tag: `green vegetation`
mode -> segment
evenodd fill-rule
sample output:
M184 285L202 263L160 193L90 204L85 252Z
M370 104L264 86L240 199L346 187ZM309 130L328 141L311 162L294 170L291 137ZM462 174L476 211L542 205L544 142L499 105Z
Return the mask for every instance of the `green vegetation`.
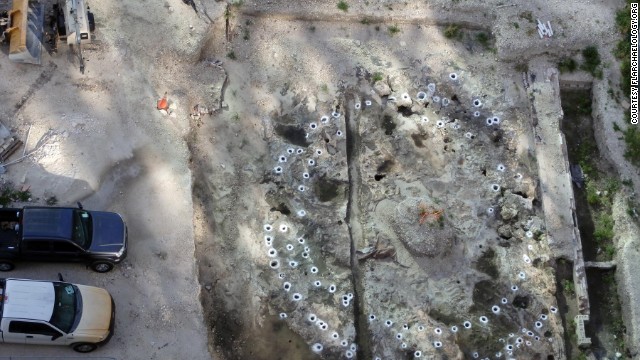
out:
M235 51L231 51L227 53L227 58L231 59L232 60L236 60L236 56L234 52Z
M45 201L48 206L53 206L58 204L58 200L56 196L49 196Z
M394 35L400 32L400 30L398 26L397 25L393 25L388 27L388 30L391 35Z
M348 11L349 5L344 1L340 1L339 3L338 1L337 8L345 12Z
M585 353L581 351L580 354L579 352L575 358L575 360L587 360L587 357Z
M13 202L18 201L24 202L29 201L31 195L30 191L26 190L25 191L19 190L14 189L12 183L4 183L0 188L0 204L2 207L6 207L13 203Z
M324 92L328 92L328 88L327 84L322 84L321 89Z
M583 172L588 178L593 179L597 179L598 175L597 170L593 161L598 151L595 143L592 142L582 141L575 150L574 149L578 163L581 167Z
M605 183L605 190L611 202L613 202L613 195L620 190L621 185L620 181L614 178L608 178Z
M613 259L613 258L615 254L615 246L612 244L606 244L604 247L604 252L605 256L609 259Z
M488 48L490 38L488 34L484 32L481 32L476 35L476 39L484 48Z
M576 71L577 65L576 61L572 58L562 58L558 64L558 69L563 73Z
M375 72L373 75L372 79L374 83L383 79L383 74L380 72Z
M598 206L601 205L601 200L597 190L593 184L593 181L587 181L586 186L586 193L587 201L590 205L594 206Z
M612 216L610 214L601 212L597 214L594 223L595 228L594 233L594 237L598 242L602 242L606 240L612 240L613 236L614 236L613 227L614 224Z
M517 22L513 22L512 24L515 29L519 29L520 26L519 25Z
M243 39L245 40L249 40L250 38L250 33L248 28L244 28L243 31Z
M622 81L621 86L624 96L628 96L630 93L630 58L631 36L631 31L630 6L631 0L627 0L627 5L622 9L617 12L615 21L619 31L622 36L621 40L618 43L614 55L621 60L621 66L620 68Z
M369 25L370 23L370 19L365 17L366 18L361 19L360 23L365 25Z
M582 50L582 54L584 61L580 68L590 73L595 77L602 78L602 71L599 67L601 61L597 47L593 46L590 46Z
M623 138L626 144L626 148L624 154L625 158L635 165L640 167L640 133L636 126L628 126L624 133Z
M240 117L238 113L234 113L231 118L232 121L237 122L240 120Z
M575 294L575 286L573 282L573 281L566 279L562 281L562 285L563 289L566 294L571 295Z
M621 62L620 71L622 80L620 85L625 98L629 96L631 87L630 66L631 30L630 8L631 0L627 0L625 7L617 12L615 20L618 30L622 36L616 47L614 54ZM635 126L629 126L624 133L624 140L627 147L625 151L625 158L636 166L640 167L640 135ZM625 116L627 124L630 118L630 113L628 109Z
M446 27L444 31L444 35L445 37L450 39L454 38L458 38L458 39L462 37L462 33L460 29L457 25L451 24Z
M621 128L620 127L617 123L617 122L614 121L613 123L613 127L614 131L618 132L622 132Z

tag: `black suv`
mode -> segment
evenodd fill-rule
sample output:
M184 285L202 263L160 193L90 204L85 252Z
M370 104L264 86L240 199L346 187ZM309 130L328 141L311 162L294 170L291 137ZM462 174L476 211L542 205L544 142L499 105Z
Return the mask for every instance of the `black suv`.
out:
M45 261L84 262L94 270L98 272L107 272L126 257L127 253L128 231L125 223L120 215L116 213L84 210L79 204L79 208L51 207L26 207L22 209L0 209L0 271L9 271L13 269L16 261Z

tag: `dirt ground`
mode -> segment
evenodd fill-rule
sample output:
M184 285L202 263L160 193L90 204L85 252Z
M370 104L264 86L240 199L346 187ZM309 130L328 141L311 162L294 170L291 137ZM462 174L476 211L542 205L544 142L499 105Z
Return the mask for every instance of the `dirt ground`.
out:
M95 355L126 359L272 359L412 357L420 350L427 356L458 358L493 356L501 349L498 340L531 324L555 303L553 273L548 265L527 268L528 285L516 279L524 251L545 265L553 257L545 243L531 241L528 231L544 231L539 207L534 204L537 178L527 94L522 79L522 63L552 64L596 41L613 77L618 70L610 54L615 34L612 18L622 2L529 2L525 4L468 1L350 2L347 12L328 1L237 3L195 1L197 11L179 0L160 2L91 2L97 25L96 42L85 48L86 74L80 74L71 49L61 48L57 54L44 53L42 66L18 65L0 56L0 120L24 141L30 129L27 152L41 145L41 149L25 161L9 166L1 180L31 187L34 205L55 194L62 206L81 201L86 208L120 212L128 223L131 248L126 262L105 276L74 265L20 264L11 276L52 280L61 271L67 281L106 287L114 296L118 312L115 338ZM530 309L508 308L501 313L509 319L484 328L478 321L515 281L524 289ZM447 208L441 243L429 246L409 240L422 230L422 202ZM563 355L562 325L552 319L553 335L516 356ZM418 106L417 97L433 81L441 96L452 100L449 109ZM505 120L495 132L470 120L473 99L482 99L482 121L492 113ZM3 345L6 355L69 355L71 350ZM356 252L381 243L396 255L359 263ZM473 317L475 335L433 334ZM532 18L552 21L556 37L539 39ZM497 275L479 265L489 249L496 249ZM388 99L406 92L412 99L411 115ZM163 115L155 109L156 100L166 92L172 105L172 115ZM452 39L443 36L446 24L457 23L461 32ZM207 108L212 115L189 116L196 104ZM515 218L498 217L498 209L520 212ZM508 193L496 195L490 188L496 182ZM447 128L439 131L436 120L447 117ZM506 175L494 170L499 163L508 165ZM474 134L475 145L469 145L465 132ZM323 350L315 354L313 344L323 344ZM292 302L294 291L304 299ZM341 297L353 296L345 306ZM381 323L393 318L393 327ZM487 211L496 208L495 220ZM417 331L425 325L429 335ZM461 77L452 83L450 73ZM320 319L330 328L322 331Z

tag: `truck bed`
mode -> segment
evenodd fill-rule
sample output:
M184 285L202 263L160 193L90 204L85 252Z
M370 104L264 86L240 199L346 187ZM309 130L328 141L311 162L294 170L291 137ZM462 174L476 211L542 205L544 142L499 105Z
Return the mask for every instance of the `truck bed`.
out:
M8 247L12 247L17 245L18 240L18 236L20 228L20 219L21 209L0 209L0 249L4 249Z

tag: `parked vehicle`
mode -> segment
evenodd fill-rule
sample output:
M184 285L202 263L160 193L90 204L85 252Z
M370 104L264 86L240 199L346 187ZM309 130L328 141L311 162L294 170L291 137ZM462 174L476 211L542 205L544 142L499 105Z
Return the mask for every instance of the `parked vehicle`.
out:
M97 272L108 272L125 258L127 253L128 231L125 223L120 215L116 213L84 210L80 204L78 208L55 207L26 207L22 209L0 209L0 271L11 271L17 261L49 261L84 262Z
M105 289L89 286L71 284L62 281L62 277L58 282L19 279L0 279L0 326L1 342L10 343L71 346L74 350L83 353L90 352L109 341L114 332L115 314L115 304L112 297Z

